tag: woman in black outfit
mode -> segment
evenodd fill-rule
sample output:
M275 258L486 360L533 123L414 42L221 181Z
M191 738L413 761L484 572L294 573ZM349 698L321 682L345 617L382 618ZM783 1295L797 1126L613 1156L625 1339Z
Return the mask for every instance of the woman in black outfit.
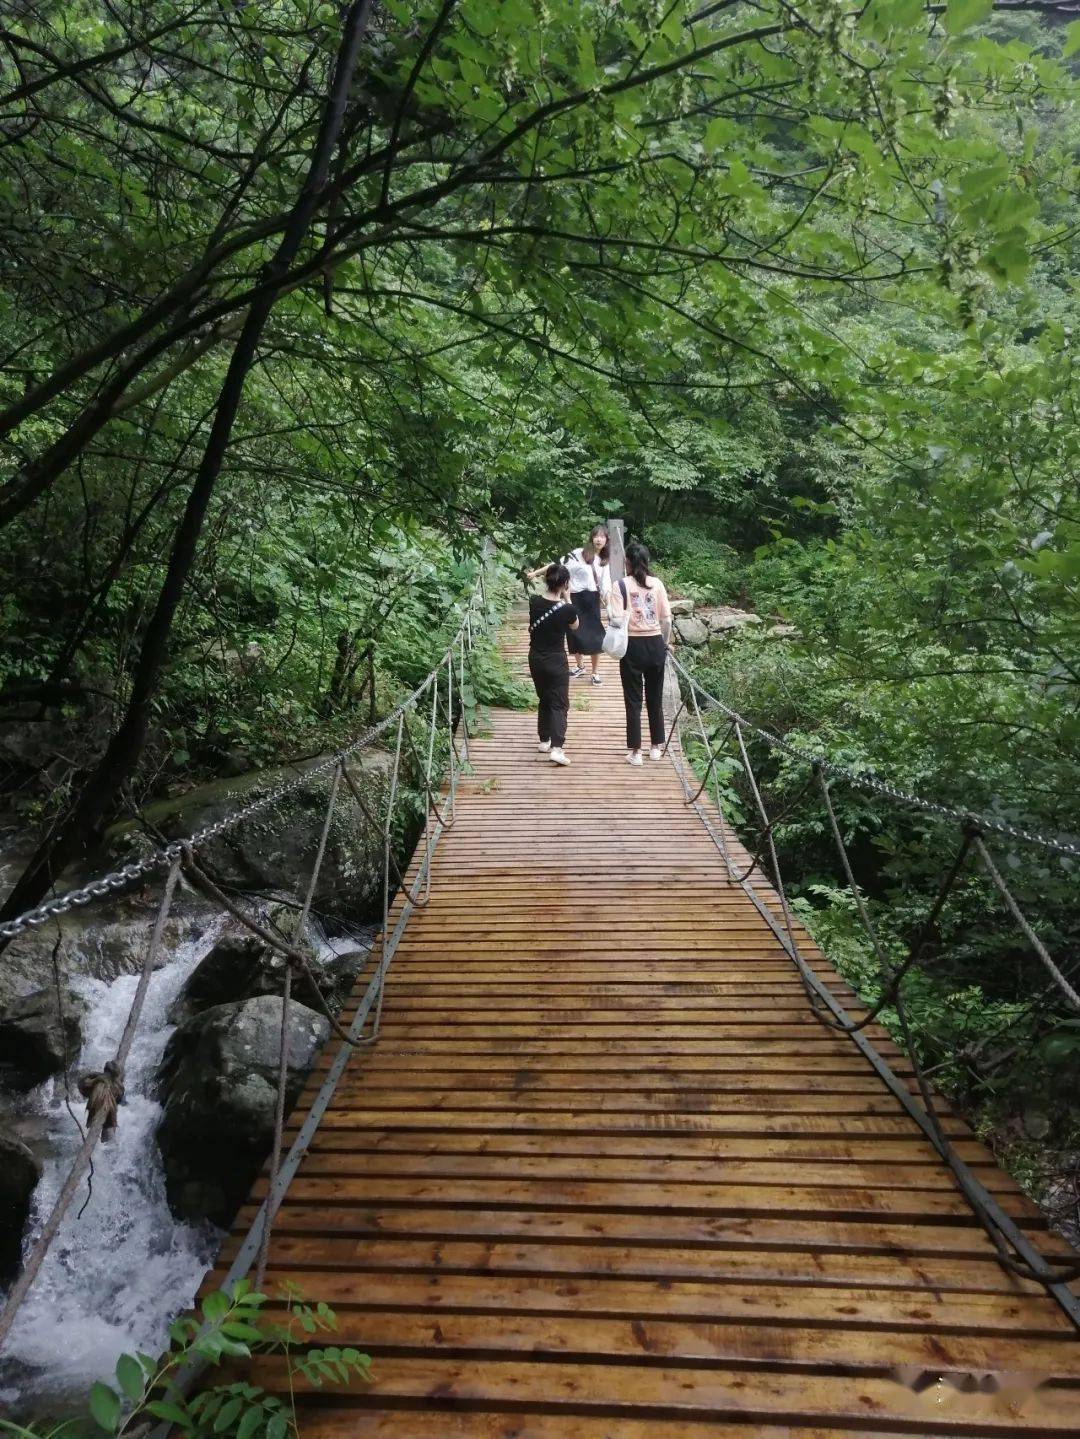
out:
M584 658L590 658L592 683L599 686L602 682L598 669L605 631L601 616L601 605L607 598L610 589L609 536L605 525L595 525L586 544L563 556L556 562L566 566L570 577L570 600L577 612L579 626L566 637L571 659L571 679L585 675ZM546 572L544 566L526 573L526 578L533 581Z
M565 659L564 644L569 633L578 627L578 615L569 598L570 577L566 566L553 562L545 572L546 594L530 596L530 623L529 668L538 696L538 749L554 763L565 766L570 763L563 750L566 734L569 705L569 674Z

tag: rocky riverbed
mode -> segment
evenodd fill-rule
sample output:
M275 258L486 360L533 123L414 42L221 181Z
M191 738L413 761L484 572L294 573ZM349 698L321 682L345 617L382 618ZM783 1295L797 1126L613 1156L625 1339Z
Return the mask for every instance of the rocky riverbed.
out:
M702 606L687 598L676 598L672 602L675 636L678 642L692 649L699 649L728 639L745 632L756 632L769 639L791 639L797 636L796 627L779 621L766 619L752 611L722 605Z
M283 966L280 955L183 885L174 904L125 1075L125 1094L116 1135L96 1150L92 1175L69 1212L0 1357L0 1413L54 1407L112 1370L119 1353L161 1348L171 1319L190 1302L235 1210L243 1201L271 1143L279 1050ZM0 1287L8 1283L54 1202L81 1139L84 1109L77 1078L100 1068L114 1054L134 994L158 904L153 891L74 913L12 941L0 966ZM333 831L317 903L333 938L317 924L298 935L296 887L307 851L314 851L324 811L314 779L288 808L284 846L269 814L253 833L216 845L215 876L261 891L247 900L266 924L307 947L332 1008L340 1008L370 956L372 900L380 885L381 841L347 812ZM316 995L301 980L296 987L289 1055L289 1099L292 1103L330 1030ZM183 834L233 802L223 785L170 805L161 828ZM241 787L246 798L281 779L273 774ZM380 766L364 771L369 792L379 784ZM129 834L113 837L114 853L132 847Z

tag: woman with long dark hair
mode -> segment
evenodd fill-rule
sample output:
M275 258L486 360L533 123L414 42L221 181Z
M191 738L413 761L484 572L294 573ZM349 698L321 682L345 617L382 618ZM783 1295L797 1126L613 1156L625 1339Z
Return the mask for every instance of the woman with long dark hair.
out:
M601 602L606 599L610 586L610 572L608 566L608 532L604 526L598 524L593 529L586 544L571 552L564 560L570 572L571 599L579 618L578 630L567 637L570 654L580 656L575 669L571 669L571 678L584 676L583 656L590 656L591 681L595 686L603 683L598 671L604 636L604 628L601 617Z
M529 651L529 668L538 696L538 750L554 763L563 766L570 763L564 752L569 706L569 673L565 659L564 642L579 625L577 613L569 597L570 574L564 564L552 563L545 572L546 594L530 596Z
M627 652L619 662L626 715L627 763L642 766L641 712L643 693L648 715L652 759L660 759L665 739L663 704L664 672L672 622L670 604L664 583L649 572L650 555L644 544L632 543L626 549L627 576L613 587L611 594L611 620L627 624Z
M598 671L604 636L604 627L601 617L601 603L606 600L610 587L610 572L608 564L608 530L600 523L594 527L586 543L562 557L560 562L568 569L570 577L570 597L578 616L578 629L567 636L567 644L571 657L570 678L577 678L586 674L582 658L589 655L591 663L591 681L595 686L603 683ZM536 579L542 572L538 569L529 574L530 579Z

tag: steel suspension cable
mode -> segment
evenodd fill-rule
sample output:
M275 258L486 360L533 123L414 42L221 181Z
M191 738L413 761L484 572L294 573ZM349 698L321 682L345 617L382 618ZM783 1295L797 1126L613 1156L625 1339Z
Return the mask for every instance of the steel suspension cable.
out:
M975 848L987 872L1019 928L1050 975L1057 989L1075 1011L1080 1012L1080 995L1057 966L1039 937L1035 932L1020 908L995 863L980 835L976 833L973 837Z
M278 1073L273 1135L269 1168L268 1197L254 1287L260 1290L265 1276L273 1220L277 1207L277 1191L285 1116L291 1036L291 1011L292 963L287 959L284 970L279 1042ZM340 762L335 770L317 849L297 928L301 935L306 927L326 851L344 762Z

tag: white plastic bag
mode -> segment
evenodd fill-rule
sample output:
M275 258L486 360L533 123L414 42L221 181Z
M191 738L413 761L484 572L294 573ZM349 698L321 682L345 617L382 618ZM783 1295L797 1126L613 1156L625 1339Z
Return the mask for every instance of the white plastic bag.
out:
M615 659L620 659L626 655L628 644L628 631L625 623L615 624L609 621L603 640L603 650Z

